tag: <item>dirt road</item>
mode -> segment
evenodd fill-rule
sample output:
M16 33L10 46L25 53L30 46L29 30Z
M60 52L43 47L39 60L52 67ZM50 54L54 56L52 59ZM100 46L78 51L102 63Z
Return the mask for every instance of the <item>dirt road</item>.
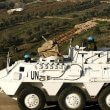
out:
M7 96L0 93L0 110L20 110L17 105L17 102L13 100ZM93 104L86 106L84 110L100 110L99 106L96 104ZM43 110L60 110L58 106L54 106L52 107L47 107Z
M0 110L19 110L19 107L18 109L16 101L13 100L7 96L6 96L2 94L0 94Z

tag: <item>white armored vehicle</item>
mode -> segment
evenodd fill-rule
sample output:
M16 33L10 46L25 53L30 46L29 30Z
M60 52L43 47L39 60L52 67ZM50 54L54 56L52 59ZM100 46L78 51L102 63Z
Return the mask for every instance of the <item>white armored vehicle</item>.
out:
M86 51L85 52L84 47L75 46L77 47L71 47L71 45L69 49L69 53L67 56L63 56L63 58L59 58L55 56L51 56L46 58L40 57L39 60L35 61L31 59L29 60L24 60L16 61L13 65L9 66L9 59L8 57L7 64L7 68L4 69L0 71L0 85L1 91L5 93L7 95L15 99L17 99L18 103L19 106L21 110L39 110L43 109L46 103L49 102L58 102L59 105L62 110L82 110L84 107L86 102L89 101L98 101L99 104L102 110L110 110L110 52L108 51Z

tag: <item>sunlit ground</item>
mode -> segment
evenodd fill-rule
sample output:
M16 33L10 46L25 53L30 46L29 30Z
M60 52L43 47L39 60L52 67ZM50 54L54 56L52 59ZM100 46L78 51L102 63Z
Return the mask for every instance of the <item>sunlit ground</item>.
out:
M6 96L2 94L0 94L0 110L19 110L18 105L17 107L17 102ZM99 104L90 104L86 106L84 110L100 110L99 106L97 105ZM47 105L44 110L60 110L58 106L51 106L47 107Z

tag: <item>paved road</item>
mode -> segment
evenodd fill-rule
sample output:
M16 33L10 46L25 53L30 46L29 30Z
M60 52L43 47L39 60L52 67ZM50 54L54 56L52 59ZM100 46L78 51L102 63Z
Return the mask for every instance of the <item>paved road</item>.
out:
M7 96L6 96L2 94L0 94L0 110L19 110L19 109L17 105L16 101L13 100ZM100 110L99 106L96 104L92 105L88 105L84 110ZM46 110L61 110L56 106L52 106L54 107L50 107L43 109Z

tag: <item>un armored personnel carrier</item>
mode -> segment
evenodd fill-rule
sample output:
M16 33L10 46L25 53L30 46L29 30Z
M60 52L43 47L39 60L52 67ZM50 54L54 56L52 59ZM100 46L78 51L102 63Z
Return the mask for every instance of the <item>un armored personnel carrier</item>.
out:
M84 47L75 46L75 47L70 46L69 50L69 54L64 56L60 58L56 56L41 57L36 61L32 59L28 60L22 60L16 61L13 65L9 66L9 56L7 59L7 67L4 69L0 71L0 84L1 92L4 93L12 98L17 99L18 104L21 110L39 110L43 109L46 103L51 101L52 102L58 102L59 105L62 110L82 110L84 107L87 101L98 101L99 104L102 110L110 110L110 52L108 51L86 51L85 52Z

